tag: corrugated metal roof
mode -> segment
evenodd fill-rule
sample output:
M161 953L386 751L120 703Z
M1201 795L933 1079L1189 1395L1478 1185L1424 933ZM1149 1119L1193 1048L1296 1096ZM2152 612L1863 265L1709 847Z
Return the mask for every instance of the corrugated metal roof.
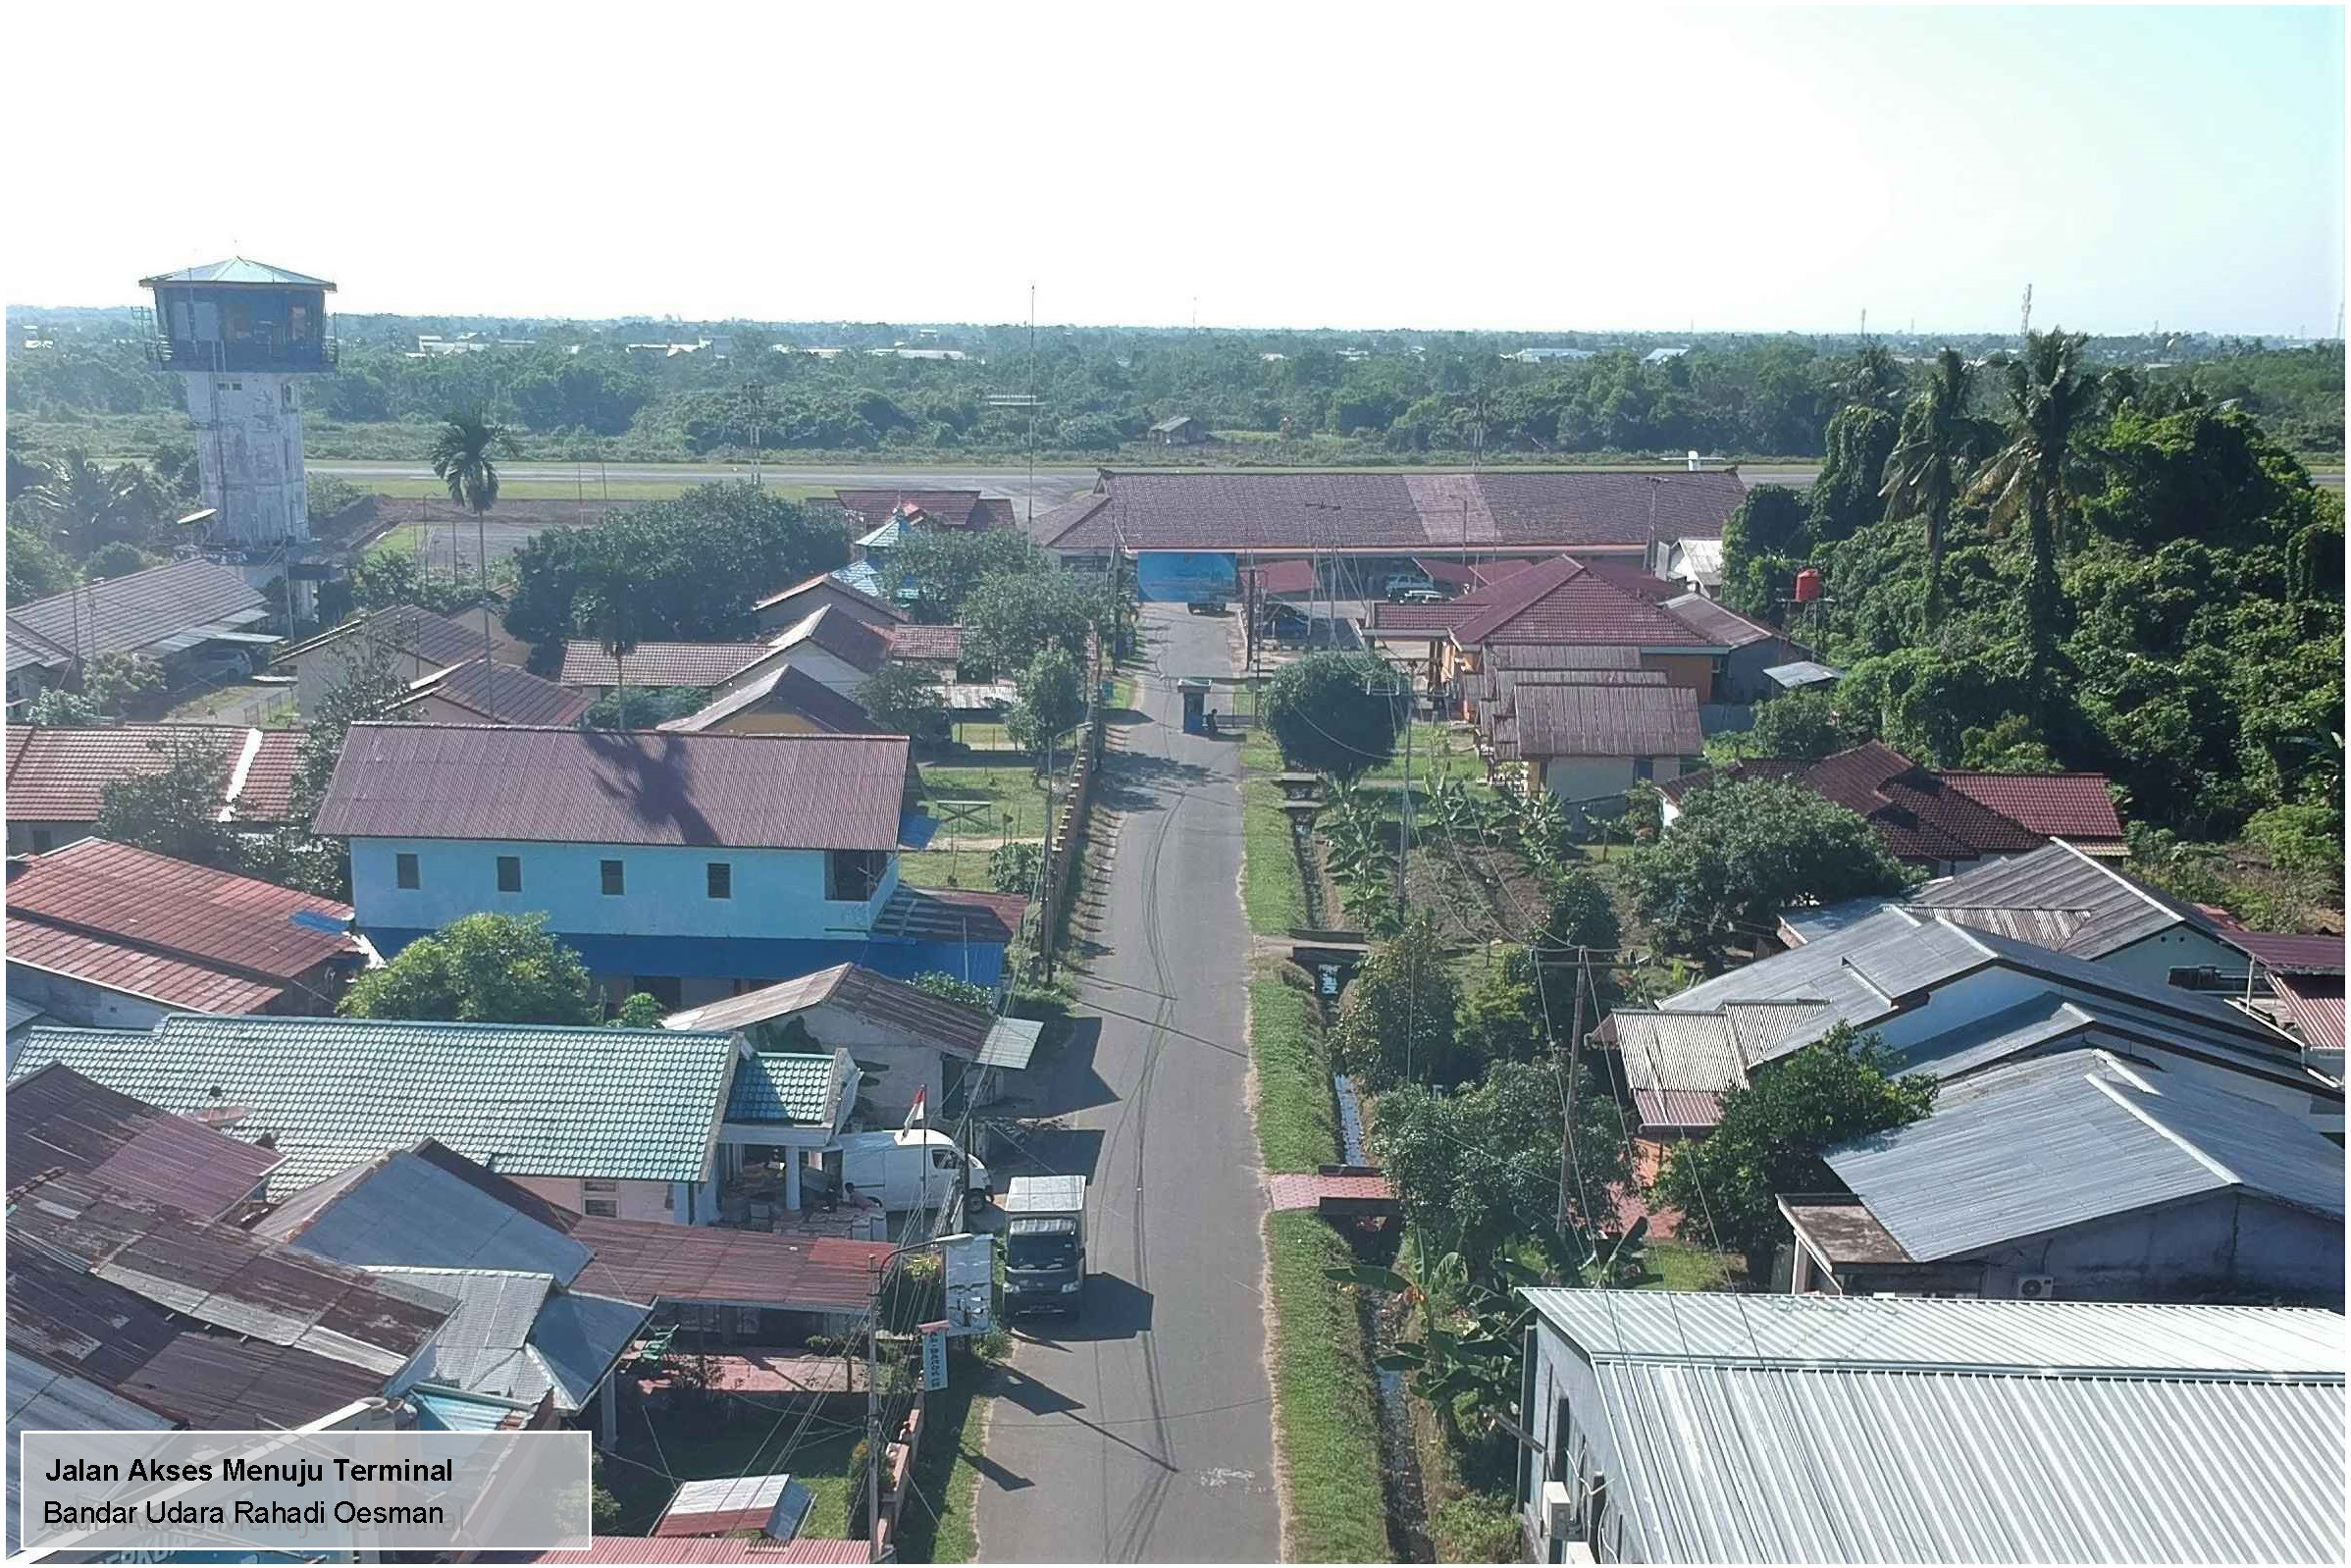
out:
M980 1066L1009 1070L1023 1070L1029 1065L1044 1028L1042 1020L999 1017L993 1023L976 1061Z
M1827 1151L1827 1163L1915 1260L1936 1261L2204 1193L2237 1190L2337 1217L2344 1212L2344 1152L2298 1117L2167 1073L2129 1068L2102 1051L2082 1050L1990 1069L1947 1085L1934 1112L1920 1122Z
M595 703L585 693L551 682L517 667L476 659L451 666L444 674L394 706L394 711L436 699L462 708L489 723L534 726L560 726L575 723Z
M1740 614L1723 603L1696 593L1689 593L1664 601L1663 608L1710 643L1736 649L1778 638L1782 633Z
M2261 932L2243 929L2230 929L2218 932L2221 940L2253 957L2274 972L2291 975L2342 975L2345 970L2345 937L2341 934Z
M590 1250L549 1221L554 1217L519 1206L496 1188L520 1191L485 1170L470 1181L414 1150L400 1150L301 1191L254 1224L253 1230L312 1254L357 1266L527 1271L569 1284L590 1261Z
M6 1550L13 1555L20 1546L21 1434L26 1431L56 1432L158 1431L171 1429L172 1421L130 1401L89 1381L44 1364L11 1347L6 1356L7 1408Z
M153 652L175 636L209 626L233 627L267 615L267 599L234 568L209 559L191 558L79 586L65 593L13 605L9 618L11 631L22 626L52 646L76 652L86 660L111 653Z
M654 1528L658 1537L684 1537L717 1535L743 1529L761 1529L785 1501L787 1490L794 1489L791 1473L779 1473L682 1481ZM803 1486L794 1498L795 1510L804 1513L810 1496Z
M724 730L727 721L747 711L763 709L798 714L827 734L885 734L890 727L876 720L855 701L836 692L804 671L780 660L770 669L716 698L695 712L665 721L657 727L664 732L696 733Z
M471 1394L436 1389L410 1389L406 1397L417 1410L422 1430L477 1433L520 1429L532 1412L508 1402Z
M565 1290L547 1301L534 1326L529 1347L554 1384L559 1407L575 1411L583 1408L651 1319L653 1306L583 1291Z
M2067 843L2058 842L2021 855L1989 862L1921 888L1910 901L1917 907L1939 911L1964 924L2089 959L2101 958L2147 937L2182 927L2209 935L2219 934L2217 924L2190 907L2172 900Z
M2338 1560L2342 1551L2343 1320L2333 1313L2248 1307L1861 1298L1540 1289L1523 1292L1545 1322L1593 1361L1601 1400L1582 1415L1608 1423L1619 1471L1608 1477L1629 1558L1655 1561L2258 1562Z
M566 687L617 687L625 679L631 688L677 687L715 687L774 651L765 642L646 642L617 660L593 639L566 642L558 681Z
M1463 613L1450 624L1453 641L1467 649L1506 643L1624 645L1638 648L1700 649L1725 647L1710 634L1570 556L1561 556L1511 576L1446 607Z
M223 1217L248 1197L283 1157L117 1092L66 1067L52 1064L11 1083L7 1091L7 1185L14 1191L56 1172L86 1176L99 1188L173 1205L204 1220Z
M224 802L238 819L272 824L284 820L305 732L299 729L259 731L216 725L132 724L79 728L9 726L8 811L14 821L94 823L102 808L105 785L125 776L162 771L169 763L173 747L187 743L218 750Z
M2104 773L2088 772L2023 774L1943 769L1937 773L1946 783L2033 831L2050 837L2109 845L2119 844L2124 833Z
M2277 975L2273 982L2279 1000L2304 1041L2315 1049L2335 1054L2336 1060L2328 1071L2339 1076L2345 1041L2345 1001L2340 978L2289 975Z
M211 1013L244 1013L267 1009L285 993L284 983L238 975L196 962L169 957L117 942L10 917L5 922L9 966L42 970L112 991L155 1002L166 1008Z
M1628 1086L1636 1092L1668 1089L1694 1090L1716 1094L1745 1085L1744 1066L1730 1019L1719 1013L1688 1013L1619 1010L1610 1017Z
M1628 758L1692 756L1703 749L1695 691L1676 686L1559 684L1516 686L1513 699L1519 756L1530 758L1576 757Z
M876 917L872 933L877 937L917 940L930 939L983 944L1008 943L1019 930L1027 903L1024 895L988 893L972 890L917 889L901 883Z
M872 626L908 620L908 613L878 596L878 577L866 563L857 561L834 572L808 578L756 601L755 608L762 612L781 609L789 612L797 605L807 606L798 613L803 616L820 605L832 604ZM862 580L869 579L876 585L868 589Z
M616 1536L594 1536L586 1551L553 1551L527 1560L557 1564L773 1564L780 1568L804 1564L862 1564L870 1559L867 1542L800 1538L788 1542L734 1538L639 1538Z
M293 889L100 839L84 839L33 858L16 868L7 885L7 914L12 923L30 921L206 967L231 977L286 983L334 959L364 957L365 950L347 930L320 929L320 922L347 927L354 915L350 906Z
M588 1216L580 1219L572 1233L593 1250L596 1257L575 1282L578 1288L630 1300L758 1306L815 1312L861 1312L868 1306L875 1266L895 1250L888 1243L810 1237Z
M34 1027L20 1048L17 1075L60 1060L97 1080L168 1111L241 1106L247 1114L231 1129L241 1139L271 1133L287 1164L271 1176L273 1189L289 1190L428 1136L502 1174L677 1180L701 1180L731 1068L733 1037L710 1033L401 1020L174 1017L127 1049L122 1033Z
M837 606L828 604L816 610L772 641L771 648L786 651L806 645L817 647L865 674L877 674L889 658L891 644L885 634Z
M854 964L844 964L673 1015L664 1020L664 1027L710 1030L735 1030L790 1018L819 1006L830 1006L881 1026L903 1030L960 1056L974 1057L983 1050L997 1021L986 1010L935 996L912 984Z
M379 1278L405 1283L451 1299L457 1307L424 1352L411 1363L403 1378L534 1404L552 1388L552 1380L527 1349L533 1326L554 1283L546 1275L493 1271L380 1268L372 1271Z
M844 1050L827 1055L758 1052L738 1062L724 1118L730 1123L775 1124L831 1126L844 1077L856 1070Z
M1812 660L1798 660L1766 668L1762 674L1779 686L1792 690L1819 684L1832 683L1842 678L1843 672L1831 666Z
M406 653L430 669L446 668L482 654L483 639L478 631L455 620L410 603L360 613L304 642L279 651L277 661L286 662L352 639L366 647Z
M1652 538L1716 537L1746 489L1728 470L1689 473L1514 470L1465 474L1218 472L1204 471L1107 473L1094 495L1038 518L1033 534L1045 547L1064 551L1126 549L1272 550L1344 549L1427 550L1594 546L1645 546Z
M639 733L548 728L354 724L316 820L319 833L342 837L427 838L751 848L893 849L909 766L906 737Z

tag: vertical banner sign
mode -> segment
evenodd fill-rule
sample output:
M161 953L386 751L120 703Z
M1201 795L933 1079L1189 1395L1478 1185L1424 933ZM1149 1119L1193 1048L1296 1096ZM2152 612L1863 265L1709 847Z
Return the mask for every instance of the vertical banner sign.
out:
M994 1260L994 1236L986 1234L957 1234L941 1238L947 1334L959 1337L984 1333L993 1327Z
M920 1326L922 1347L923 1386L926 1391L943 1390L948 1385L948 1325L943 1321Z

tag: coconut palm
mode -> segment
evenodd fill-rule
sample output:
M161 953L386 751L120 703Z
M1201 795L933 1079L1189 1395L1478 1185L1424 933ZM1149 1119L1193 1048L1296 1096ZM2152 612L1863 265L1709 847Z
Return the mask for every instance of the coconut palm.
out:
M437 432L429 455L434 474L444 482L450 499L474 512L477 522L477 542L484 620L483 660L490 687L487 697L494 718L496 712L492 651L490 568L486 545L486 514L498 497L499 478L495 458L512 454L515 446L508 432L477 410L450 412ZM455 572L452 549L452 579Z
M137 463L104 466L77 448L38 466L39 476L22 497L32 514L73 551L83 556L107 545L121 543L135 545L151 542L163 514L164 498L152 476Z
M2081 370L2081 354L2087 336L2054 331L2029 335L2023 354L2004 365L2004 387L2011 424L2006 444L1988 459L1977 475L1973 493L1990 502L1995 520L2008 523L2021 512L2027 524L2030 558L2023 600L2027 642L2036 682L2047 674L2053 663L2063 605L2057 567L2060 516L2070 504L2081 464L2072 446L2075 430L2094 409L2099 395L2099 377Z
M1902 367L1885 345L1874 340L1864 340L1838 386L1847 402L1882 408L1892 407L1900 398L1904 378Z
M1941 575L1944 549L1954 506L1962 493L1965 467L1983 454L1983 429L1967 412L1975 369L1955 348L1943 348L1926 385L1907 405L1895 447L1887 460L1884 492L1892 517L1923 517L1926 537L1925 625L1930 633L1940 624L1944 610Z

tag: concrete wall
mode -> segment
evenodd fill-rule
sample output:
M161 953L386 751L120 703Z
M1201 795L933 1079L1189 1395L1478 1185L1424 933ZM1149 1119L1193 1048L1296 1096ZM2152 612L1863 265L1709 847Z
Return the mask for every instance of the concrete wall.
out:
M2120 1215L1979 1254L1986 1297L2013 1297L2020 1275L2052 1275L2061 1299L2163 1300L2228 1290L2276 1295L2340 1305L2344 1273L2344 1231L2341 1220L2288 1208L2230 1190L2186 1202Z
M2242 976L2248 964L2245 955L2197 930L2183 925L2140 940L2095 961L2099 967L2113 970L2150 988L2160 989L2168 985L2170 968L2210 967Z
M585 1183L590 1178L555 1176L511 1176L516 1183L535 1194L575 1213L585 1214L589 1197L615 1203L617 1218L677 1224L713 1224L717 1217L717 1185L714 1179L699 1183L668 1182L637 1179L615 1179L611 1191L588 1192Z
M1713 654L1669 654L1644 652L1640 661L1642 669L1663 672L1669 685L1686 687L1696 692L1700 704L1715 701L1715 663Z
M6 994L42 1010L57 1023L101 1028L148 1028L165 1018L188 1010L172 1008L158 1002L98 986L82 980L11 963L6 969Z
M189 416L198 428L195 442L203 498L220 513L208 536L225 544L263 545L309 538L303 459L302 376L293 374L203 371L180 375Z
M874 916L898 884L895 857L873 899L862 904L825 899L825 854L819 851L717 849L671 846L612 846L458 840L357 839L351 842L353 897L361 927L434 929L473 913L547 914L551 930L604 935L859 940L870 930ZM521 859L522 891L510 894L496 891L496 861L502 854ZM707 897L705 866L715 861L732 865L732 897ZM607 858L624 862L625 893L603 896L600 863ZM396 887L396 855L417 855L420 886L410 891Z
M1541 785L1565 801L1589 801L1609 796L1620 796L1640 781L1635 758L1554 758L1542 761ZM1678 777L1682 767L1679 756L1650 758L1652 781L1662 782Z

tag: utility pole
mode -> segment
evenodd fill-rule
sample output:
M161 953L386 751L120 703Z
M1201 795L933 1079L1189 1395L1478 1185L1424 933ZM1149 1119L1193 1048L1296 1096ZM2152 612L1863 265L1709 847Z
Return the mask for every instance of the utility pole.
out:
M882 1425L878 1386L876 1347L881 1325L881 1292L884 1274L878 1261L869 1258L869 1314L866 1333L867 1434L866 1491L869 1562L883 1561L877 1533L880 1519L880 1458L882 1446Z
M2033 290L2032 285L2028 283L2025 287L2022 300L2020 327L2020 347L2029 344Z
M1577 1174L1575 1105L1579 1075L1579 1053L1584 1031L1586 994L1588 983L1588 949L1577 947L1576 984L1570 1037L1563 1070L1563 1149L1558 1200L1558 1227L1563 1237L1568 1233L1572 1215L1572 1197ZM1536 963L1541 964L1540 935L1534 949Z

